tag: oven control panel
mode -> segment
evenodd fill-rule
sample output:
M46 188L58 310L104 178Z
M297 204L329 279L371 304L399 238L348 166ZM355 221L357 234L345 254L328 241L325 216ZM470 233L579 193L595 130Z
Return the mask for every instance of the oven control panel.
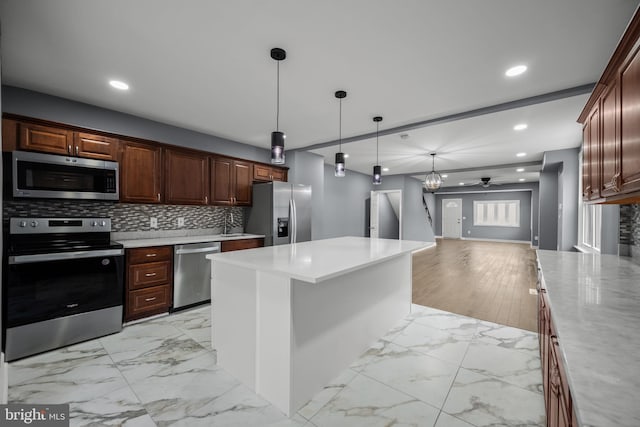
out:
M10 234L55 233L103 232L111 232L111 222L110 218L10 218Z

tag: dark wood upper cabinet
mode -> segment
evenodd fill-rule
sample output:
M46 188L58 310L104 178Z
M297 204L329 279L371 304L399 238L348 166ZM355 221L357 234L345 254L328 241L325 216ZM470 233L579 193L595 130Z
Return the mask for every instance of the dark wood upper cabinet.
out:
M252 163L244 161L220 157L211 157L211 199L213 204L232 206L250 206L252 202L252 192L251 194L253 170L252 169Z
M81 132L74 132L74 154L81 157L112 161L116 161L118 149L119 139L104 136Z
M54 154L69 155L73 155L73 133L68 130L54 127L25 123L19 123L19 138L18 145L19 149L45 152Z
M126 141L122 143L121 147L120 166L120 201L125 202L161 203L162 199L162 182L161 178L162 174L162 151L161 147L157 145Z
M581 114L578 121L584 125L583 140L583 199L589 202L612 203L637 203L640 199L640 10L637 10L621 39Z
M209 194L209 182L210 178L209 169L209 156L203 153L170 149L166 149L164 158L165 166L165 202L171 204L191 204L204 205L208 204Z
M276 167L271 167L266 165L258 164L254 164L253 171L253 181L261 182L280 181L287 182L287 170Z
M4 118L2 120L2 151L10 152L17 149L18 131L18 124L15 120Z
M71 156L113 161L117 160L117 155L119 139L83 132L77 132L59 127L28 123L18 123L19 129L17 147L22 150L36 151Z
M636 191L640 190L640 59L639 50L637 46L622 66L620 70L620 78L621 118L620 122L621 146L621 169L620 171L622 192Z

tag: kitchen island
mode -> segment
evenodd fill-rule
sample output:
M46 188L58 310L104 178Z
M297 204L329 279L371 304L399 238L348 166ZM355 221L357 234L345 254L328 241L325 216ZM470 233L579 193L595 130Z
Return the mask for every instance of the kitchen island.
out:
M342 237L207 256L212 262L212 345L217 350L218 364L290 416L353 361L374 342L411 311L412 252L430 247L436 243L353 237Z

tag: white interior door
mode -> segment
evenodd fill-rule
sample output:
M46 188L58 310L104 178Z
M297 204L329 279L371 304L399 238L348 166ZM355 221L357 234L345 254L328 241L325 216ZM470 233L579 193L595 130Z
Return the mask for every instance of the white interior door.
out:
M462 215L462 199L442 199L442 238L449 238L460 239L462 235L461 223Z

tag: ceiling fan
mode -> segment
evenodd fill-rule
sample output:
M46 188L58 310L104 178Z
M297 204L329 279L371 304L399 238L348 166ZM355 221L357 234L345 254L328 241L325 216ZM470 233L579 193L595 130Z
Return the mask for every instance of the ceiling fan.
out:
M499 185L501 184L492 183L490 184L491 177L482 177L480 180L482 181L478 184L482 185L482 187L487 188L492 185Z

